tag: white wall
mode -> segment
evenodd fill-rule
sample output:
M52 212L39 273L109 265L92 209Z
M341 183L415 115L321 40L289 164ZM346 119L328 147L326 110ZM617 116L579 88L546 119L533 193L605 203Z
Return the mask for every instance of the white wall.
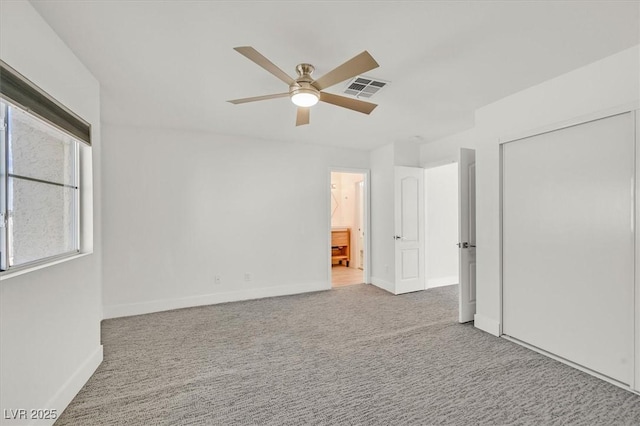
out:
M426 168L438 166L458 161L459 153L459 148L466 148L475 149L476 145L475 129L473 128L447 137L436 141L423 144L420 147L420 164Z
M476 126L474 137L477 141L476 159L477 163L476 183L477 187L477 311L475 319L475 326L496 335L500 334L500 231L499 227L500 207L500 176L499 141L512 139L512 135L530 131L585 115L640 101L640 46L636 46L503 99L478 110L476 114Z
M454 245L458 242L458 163L452 163L447 165L431 168L425 170L425 211L426 219L425 223L426 231L425 245L426 249L426 280L427 288L457 284L459 272L458 248Z
M83 248L93 248L93 254L3 280L0 284L0 409L56 409L60 413L76 394L102 360L102 347L100 343L101 298L100 159L100 133L99 84L27 1L2 2L0 18L0 53L3 60L69 108L92 124L93 166L86 167L84 172L93 170L93 176L85 176L82 194L85 200L93 201L93 210L84 206L82 216L82 228L93 228L93 238L83 238ZM21 423L6 420L7 424ZM53 423L42 421L37 424Z
M398 141L393 143L393 163L395 166L418 167L420 166L420 144L415 140L409 140L407 141Z
M330 166L369 169L368 152L295 143L284 143L202 133L122 127L104 125L104 266L103 293L105 317L116 317L190 306L319 290L331 288L329 273L329 234L328 175ZM215 275L221 276L221 284L215 284ZM245 273L251 273L251 281L245 281Z

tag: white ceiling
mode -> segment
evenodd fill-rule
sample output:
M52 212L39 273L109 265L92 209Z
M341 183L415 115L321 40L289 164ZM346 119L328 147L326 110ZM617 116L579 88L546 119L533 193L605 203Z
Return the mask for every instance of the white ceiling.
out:
M368 149L396 141L421 139L428 142L472 127L475 108L640 43L640 1L486 1L394 1L166 1L32 0L32 4L102 84L102 120L107 123L195 130L301 143L314 143ZM288 91L286 85L233 50L233 46L251 45L293 77L297 63L308 62L315 65L317 78L366 48L381 66L365 75L391 81L390 86L370 100L380 105L368 116L321 102L311 110L311 125L295 127L295 106L286 98L233 106L226 100ZM336 94L344 89L344 83L327 90Z

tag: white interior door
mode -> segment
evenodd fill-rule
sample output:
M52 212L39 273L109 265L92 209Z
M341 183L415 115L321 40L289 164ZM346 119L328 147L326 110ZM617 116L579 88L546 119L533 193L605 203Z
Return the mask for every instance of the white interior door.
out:
M424 257L424 169L420 168L397 166L395 170L395 254L395 293L399 294L421 290L425 290Z
M476 217L475 154L476 150L461 148L459 155L458 179L459 191L459 244L459 281L460 285L459 302L459 323L473 321L476 310Z
M630 384L632 373L632 346L634 263L634 119L630 112L506 143L503 149L503 333L621 382Z

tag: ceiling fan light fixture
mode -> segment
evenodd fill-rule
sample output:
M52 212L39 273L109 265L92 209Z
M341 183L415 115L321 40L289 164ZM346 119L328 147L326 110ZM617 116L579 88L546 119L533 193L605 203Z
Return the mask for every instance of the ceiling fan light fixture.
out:
M296 106L303 107L310 107L318 103L319 99L319 95L316 91L309 89L302 88L297 90L293 92L291 96L291 100Z

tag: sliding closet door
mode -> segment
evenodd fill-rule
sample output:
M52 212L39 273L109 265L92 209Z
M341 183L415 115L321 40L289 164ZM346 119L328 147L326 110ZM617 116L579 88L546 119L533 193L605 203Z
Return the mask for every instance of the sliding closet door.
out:
M633 209L634 155L634 122L632 113L626 113L503 144L503 333L624 383L630 383L632 371L632 348L634 261Z

